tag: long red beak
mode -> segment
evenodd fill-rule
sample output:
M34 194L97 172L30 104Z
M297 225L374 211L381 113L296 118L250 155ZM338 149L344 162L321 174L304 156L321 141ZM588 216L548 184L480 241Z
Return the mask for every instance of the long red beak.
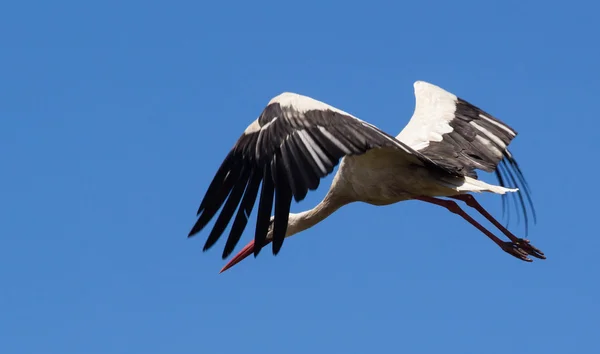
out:
M252 240L239 252L221 269L219 273L221 273L232 267L250 255L253 254L254 244L254 240ZM267 245L267 244L271 242L271 240L267 240L263 246L263 247Z

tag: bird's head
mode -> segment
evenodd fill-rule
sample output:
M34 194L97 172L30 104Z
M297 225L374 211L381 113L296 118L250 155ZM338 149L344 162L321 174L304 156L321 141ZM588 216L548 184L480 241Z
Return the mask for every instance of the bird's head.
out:
M245 246L220 270L220 274L221 273L232 267L254 253L255 240L253 239ZM271 216L267 232L265 241L261 248L267 245L272 241L273 235L274 220L274 216Z
M221 273L235 265L240 262L247 257L254 253L254 247L255 243L254 238L236 254L221 270ZM286 234L286 238L291 236L299 231L299 228L297 227L299 218L301 214L290 213L289 216L287 229ZM274 220L274 216L271 216L266 237L265 241L261 248L265 247L272 242L273 236Z

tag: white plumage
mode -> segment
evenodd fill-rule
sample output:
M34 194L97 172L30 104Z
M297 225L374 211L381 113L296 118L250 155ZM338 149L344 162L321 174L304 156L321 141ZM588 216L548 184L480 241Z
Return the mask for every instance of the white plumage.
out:
M452 128L449 124L454 117L454 113L456 109L456 96L447 92L440 88L422 81L418 81L414 83L415 98L416 96L415 109L413 115L406 126L396 137L399 140L404 142L416 150L420 150L428 146L430 141L442 141L444 134L452 132Z
M512 128L471 104L437 86L418 80L414 85L416 102L414 113L405 128L395 137L348 113L325 103L303 95L286 92L271 99L260 116L246 128L219 168L199 207L198 219L188 236L197 234L221 211L205 244L204 251L214 245L233 218L233 224L224 249L223 258L228 257L240 239L257 198L259 197L255 238L223 268L222 272L252 253L258 255L262 247L272 241L274 255L281 249L284 239L313 226L344 205L358 201L379 205L387 205L405 200L414 199L442 206L466 219L507 252L522 260L531 261L528 255L544 259L543 253L523 239L516 237L479 205L470 192L513 193L518 195L527 223L527 213L523 195L533 210L527 184L516 162L506 147L517 134ZM339 169L326 196L315 208L296 214L289 212L292 200L302 201L309 190L317 189L321 180L339 164ZM474 208L501 230L511 240L505 243L474 220L451 199L460 200ZM477 179L476 169L495 173L501 185L492 185ZM518 185L522 188L506 188L507 183Z

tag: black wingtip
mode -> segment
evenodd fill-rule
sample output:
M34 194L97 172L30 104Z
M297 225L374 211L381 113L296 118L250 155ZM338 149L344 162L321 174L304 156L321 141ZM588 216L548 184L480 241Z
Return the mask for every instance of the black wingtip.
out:
M255 242L255 245L253 249L253 254L255 258L258 256L262 248L257 246Z
M272 178L271 168L269 162L263 165L263 180L257 215L257 218L254 238L255 242L253 252L255 259L258 255L262 247L259 245L263 245L265 241L271 221L271 213L273 205L274 191L274 186Z
M272 249L274 256L280 251L286 235L288 225L289 215L292 199L292 191L287 179L285 177L285 168L280 157L281 156L278 152L277 159L274 159L275 163L273 170L277 169L278 175L277 173L275 200L275 209L273 227L273 242Z
M520 208L524 218L525 235L528 235L530 226L529 219L530 215L533 219L533 223L537 224L537 216L531 196L531 190L518 164L513 155L509 152L505 150L504 157L496 168L496 175L501 185L507 187L505 186L509 183L520 190L515 194L510 194L517 210L517 224L520 224L520 214L518 210ZM508 195L504 195L502 199L503 205L503 215L505 210L508 211L506 221L506 226L508 227L510 220L509 208L507 206L507 201ZM529 206L529 214L527 206Z
M203 226L200 222L202 220L197 220L193 227L192 228L189 232L187 237L190 238L194 236L200 232L202 230Z
M250 168L244 163L240 175L234 185L233 189L229 195L226 202L221 211L206 241L205 248L207 249L213 246L219 239L227 227L240 203L250 176Z
M223 259L227 258L233 251L239 241L248 221L248 219L255 203L262 177L262 172L256 169L252 171L242 200L226 243L225 247L222 254Z
M284 239L279 240L281 241L275 242L274 240L273 245L273 251L272 249L273 255L277 256L279 253L282 247L284 240Z

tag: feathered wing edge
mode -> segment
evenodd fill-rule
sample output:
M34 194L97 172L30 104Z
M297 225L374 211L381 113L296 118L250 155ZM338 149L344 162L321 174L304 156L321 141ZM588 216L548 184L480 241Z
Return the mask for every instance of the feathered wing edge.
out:
M519 188L519 192L506 194L502 195L502 211L503 215L506 219L506 225L508 226L510 222L510 217L509 198L512 197L514 205L517 210L517 223L520 223L520 214L518 210L520 208L524 217L525 233L528 234L529 222L528 206L534 223L537 223L537 217L534 205L531 196L532 192L525 178L521 169L516 160L507 148L504 152L504 157L500 162L494 172L499 182L503 187L507 187L511 186Z

